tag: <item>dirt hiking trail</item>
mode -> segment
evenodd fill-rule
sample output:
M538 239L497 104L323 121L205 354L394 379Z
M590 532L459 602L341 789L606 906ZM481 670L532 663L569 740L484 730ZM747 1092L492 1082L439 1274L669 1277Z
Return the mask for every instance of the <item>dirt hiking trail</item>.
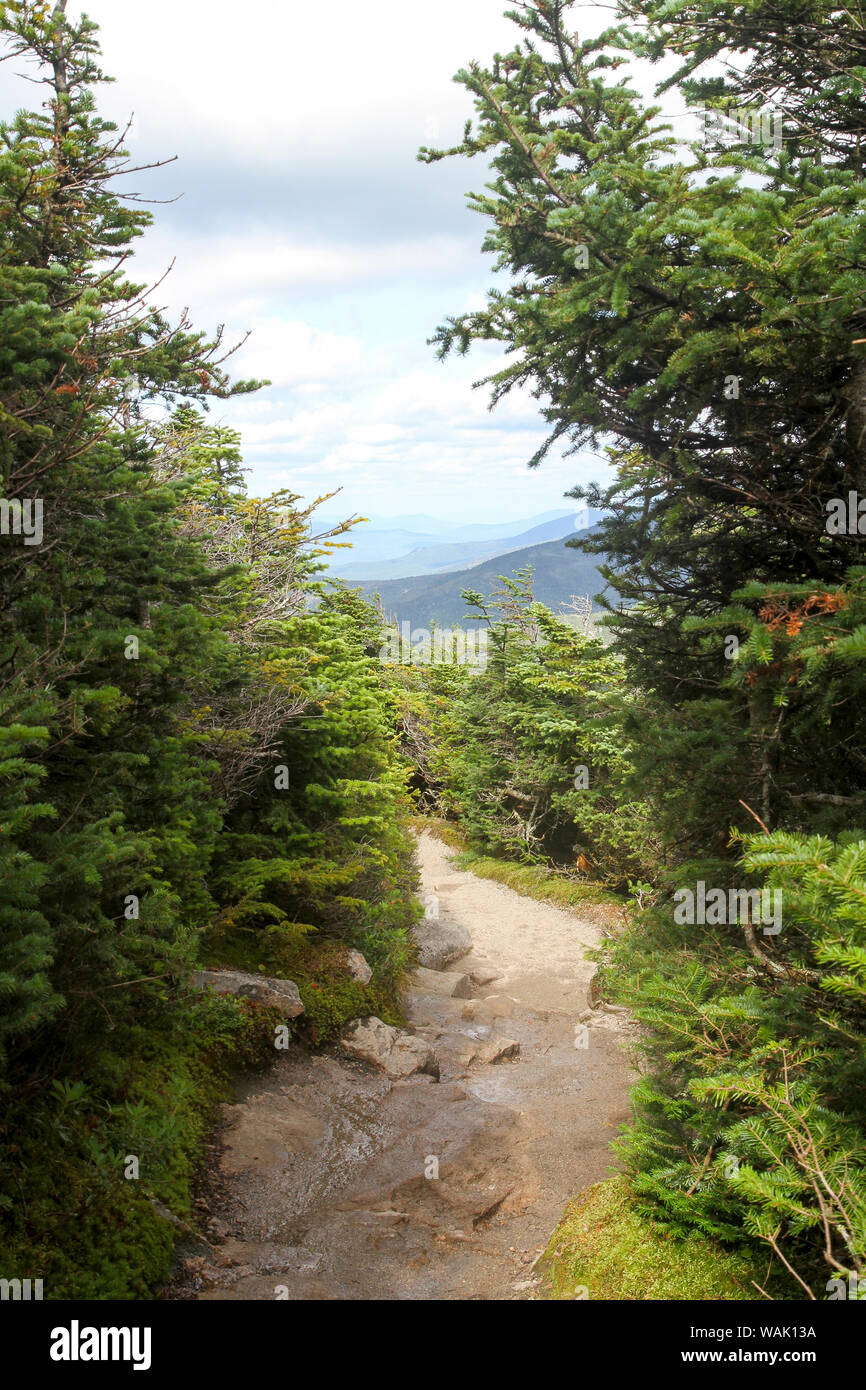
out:
M601 940L602 928L593 921L453 868L448 848L426 831L417 838L423 893L433 895L442 927L463 926L472 938L472 952L440 971L419 970L408 996L408 1029L430 1043L440 1063L440 1080L419 1073L396 1081L333 1048L311 1056L290 1048L266 1074L249 1077L225 1112L206 1200L206 1244L186 1262L170 1297L212 1300L530 1300L542 1294L535 1265L572 1195L611 1172L610 1142L628 1113L629 1065L624 1047L632 1026L620 1015L597 1009L581 1020L594 967L583 954Z

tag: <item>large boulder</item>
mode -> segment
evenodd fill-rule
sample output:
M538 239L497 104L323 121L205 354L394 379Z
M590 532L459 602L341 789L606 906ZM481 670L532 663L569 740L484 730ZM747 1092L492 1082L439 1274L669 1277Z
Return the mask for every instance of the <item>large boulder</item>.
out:
M418 964L426 969L442 970L449 964L468 954L472 948L472 940L467 930L459 924L442 920L426 919L414 927L412 935L418 950Z
M386 1024L381 1020L373 1016L354 1020L345 1030L341 1039L341 1046L348 1054L381 1070L394 1080L421 1072L439 1078L439 1063L431 1048L420 1038Z
M279 1008L285 1018L292 1019L305 1012L297 985L291 980L226 970L202 970L194 973L193 985L200 990L210 989L217 994L249 998L264 1006Z

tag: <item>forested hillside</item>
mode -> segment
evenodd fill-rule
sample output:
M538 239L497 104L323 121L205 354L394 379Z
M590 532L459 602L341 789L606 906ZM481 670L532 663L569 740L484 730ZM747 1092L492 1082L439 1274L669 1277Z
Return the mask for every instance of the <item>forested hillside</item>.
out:
M455 574L475 566L494 556L511 554L570 536L578 527L578 514L566 515L526 528L515 525L514 533L509 537L459 541L449 541L420 545L391 560L378 560L359 563L350 561L330 567L342 577L353 581L390 580L428 575ZM353 530L353 551L357 541L359 530Z
M568 494L606 518L564 552L576 576L567 596L609 588L604 641L553 613L551 545L488 561L460 576L378 585L386 611L325 571L324 558L352 537L349 524L316 526L317 498L250 495L239 434L210 420L213 405L269 385L231 377L233 342L157 310L133 256L152 215L127 195L125 133L99 114L103 75L95 25L59 4L0 4L6 51L44 82L46 99L0 123L0 1271L38 1272L53 1298L152 1299L167 1280L178 1230L193 1228L204 1139L233 1074L274 1059L275 1010L196 989L196 971L220 967L296 982L301 997L291 1045L315 1053L359 1018L405 1023L403 985L417 962L417 817L433 818L469 856L533 875L571 903L617 902L628 922L599 948L595 992L636 1017L634 1118L616 1147L637 1232L661 1229L677 1263L722 1249L755 1270L753 1296L818 1300L866 1293L866 224L863 155L866 10L814 0L621 0L614 27L581 41L578 5L537 0L515 9L515 47L458 73L477 113L454 148L421 150L422 161L475 157L473 198L499 272L485 307L446 319L434 339L443 358L494 342L508 353L488 381L494 403L528 386L551 433L547 447L607 449L614 481ZM640 96L672 53L681 63L665 83L697 112L781 111L781 139L733 118L725 142L683 138ZM468 614L487 638L482 661L399 660L384 644L388 612L433 629Z
M468 588L487 593L496 587L502 574L513 574L525 569L531 569L533 595L554 612L565 611L574 597L592 599L603 589L609 599L617 597L599 574L599 559L577 553L562 539L524 548L483 562L461 571L439 575L423 575L402 579L368 580L359 587L368 600L378 603L387 615L399 621L408 621L414 626L449 625L484 621L468 612L463 592Z

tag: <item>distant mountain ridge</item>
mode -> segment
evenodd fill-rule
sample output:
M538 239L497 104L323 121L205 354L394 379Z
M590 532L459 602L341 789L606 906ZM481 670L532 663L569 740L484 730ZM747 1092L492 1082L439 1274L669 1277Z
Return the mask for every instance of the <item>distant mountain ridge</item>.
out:
M494 522L462 522L449 518L434 517L426 514L408 514L384 516L368 515L367 522L374 531L384 533L401 531L419 535L429 540L444 539L456 540L463 539L469 540L510 536L535 525L574 513L574 508L563 507L523 518ZM346 519L346 511L317 514L315 525L318 530Z
M464 523L423 516L406 516L367 520L359 523L346 535L344 545L334 552L329 562L330 574L353 581L386 580L415 577L469 568L492 556L526 548L532 545L570 535L595 523L599 514L585 508L578 512L566 511L549 512L514 522ZM337 523L337 517L323 516L314 521L315 532L320 534Z
M486 596L501 586L499 576L510 575L527 566L533 567L533 591L535 598L557 613L575 596L595 596L605 588L605 582L598 570L598 564L604 562L604 556L587 555L565 545L564 539L557 539L493 557L460 571L444 574L420 575L382 581L368 580L358 584L348 581L368 598L379 597L387 617L409 622L415 627L475 625L475 620L467 620L467 605L460 595L463 588L479 590ZM573 534L586 535L589 529Z
M356 562L344 563L335 571L348 580L387 580L466 569L490 558L551 540L563 539L574 533L574 519L571 514L545 522L515 536L453 541L419 547L398 558L373 562Z

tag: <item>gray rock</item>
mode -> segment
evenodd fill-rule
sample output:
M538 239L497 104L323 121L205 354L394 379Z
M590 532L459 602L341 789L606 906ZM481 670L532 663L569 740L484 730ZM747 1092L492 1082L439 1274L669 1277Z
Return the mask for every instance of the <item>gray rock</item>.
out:
M442 920L424 920L413 929L413 937L418 949L418 960L420 965L428 969L443 970L445 966L469 953L472 948L472 940L467 930L459 924Z
M290 980L235 971L204 970L195 972L193 976L193 987L202 990L211 989L217 994L249 998L265 1006L278 1008L286 1018L294 1018L305 1012L297 985Z
M412 989L422 994L432 994L456 998L466 997L459 992L469 977L455 972L433 970L423 967L419 967L413 973L410 984Z
M469 999L463 1006L462 1015L464 1019L486 1023L492 1023L499 1018L508 1018L513 1015L515 1002L511 997L503 995L491 995L481 999Z
M517 1057L520 1052L520 1043L512 1039L497 1037L483 1044L475 1054L473 1061L483 1064L492 1064Z
M350 949L347 956L349 971L352 979L363 985L368 984L372 977L372 970L363 955L355 949Z
M474 983L477 987L482 987L502 978L501 975L490 969L485 967L474 967L471 972L471 976Z
M468 1000L472 998L476 989L473 973L470 973L460 976L452 991L453 997Z
M150 1198L150 1202L153 1209L157 1216L173 1225L177 1229L188 1229L185 1223L174 1213L156 1198Z
M341 1039L341 1046L348 1054L385 1072L390 1078L400 1078L420 1072L439 1078L439 1063L431 1048L423 1039L392 1027L374 1016L355 1020L346 1028Z
M494 1064L517 1058L520 1052L520 1045L516 1040L493 1034L492 1029L486 1025L478 1025L460 1032L450 1032L436 1039L436 1049L440 1063L447 1073L454 1069L466 1075L470 1068Z
M466 999L471 999L479 988L483 988L502 977L490 969L482 968L474 968L467 974L462 976L454 991L454 997Z

